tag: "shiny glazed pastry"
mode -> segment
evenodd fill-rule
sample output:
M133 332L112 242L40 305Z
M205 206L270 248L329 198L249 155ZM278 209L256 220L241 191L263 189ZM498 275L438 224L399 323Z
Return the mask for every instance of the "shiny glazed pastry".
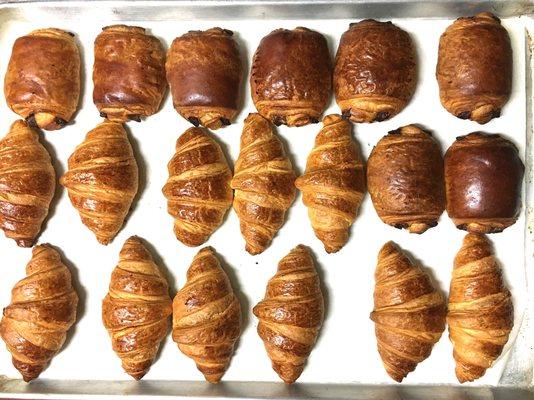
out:
M118 264L112 272L109 290L102 304L102 319L111 339L113 349L122 362L123 370L138 381L148 372L156 357L160 343L166 336L169 326L169 317L172 313L172 305L167 281L155 263L150 253L138 237L132 236L124 244L121 250Z
M230 185L232 174L220 147L214 139L203 129L194 127L189 129L180 136L176 143L176 153L168 164L169 177L163 189L163 193L168 201L168 213L174 217L174 231L177 239L188 246L198 246L206 242L211 235L222 223L224 216L232 204L233 194Z
M24 381L28 382L38 377L52 359L60 350L66 340L67 332L75 322L78 297L71 284L71 274L67 267L61 261L59 253L49 245L41 245L33 247L32 258L26 267L26 277L18 282L12 290L11 302L3 311L3 317L0 323L0 334L12 356L13 365L21 374Z
M524 171L524 166L519 156L517 147L511 142L499 135L475 132L468 135L458 137L445 154L445 176L447 200L447 211L457 228L477 233L493 233L500 232L515 223L518 217L521 206L521 189Z
M286 384L294 383L302 373L306 361L314 346L324 319L324 305L319 278L309 251L306 247L299 245L279 262L277 273L269 280L264 299L254 307L253 312L259 321L257 329L259 335L263 341L268 355L272 362L273 369Z
M39 135L22 120L18 120L12 124L9 132L0 142L0 227L8 238L14 239L20 247L31 247L39 234L41 226L49 211L49 206L55 191L55 173L50 156L45 148L39 141Z
M67 189L71 202L79 213L82 221L95 235L99 243L106 245L114 238L122 226L138 188L138 167L129 141L126 132L121 124L112 122L106 120L88 133L83 143L78 146L68 160L68 171L61 177L60 182Z
M185 285L176 295L173 301L173 327L172 336L179 348L185 355L194 360L198 368L203 374L208 382L213 383L219 382L227 369L234 351L234 346L240 335L241 329L241 307L227 276L214 253L210 248L204 248L198 252L187 272L187 281Z
M400 229L406 229L410 232L419 234L436 225L445 207L444 179L443 160L438 143L434 140L429 132L424 131L415 125L408 125L391 132L380 140L372 151L367 163L367 180L368 188L373 204L378 215L383 222Z
M441 103L446 110L457 117L463 119L470 119L483 125L492 119L500 116L501 110L511 95L513 58L511 45L509 36L505 28L500 24L500 20L491 13L485 12L472 17L459 18L447 28L440 38L436 75L439 86Z
M252 98L256 108L260 114L276 125L300 126L318 122L327 105L331 91L332 67L330 56L326 40L320 33L303 27L298 27L293 30L277 29L262 39L254 55L251 72L250 81Z
M210 129L217 129L231 124L239 110L239 98L241 82L243 77L243 68L237 43L233 38L233 32L226 29L212 28L205 31L191 31L175 39L172 44L167 55L166 68L167 79L169 83L175 109L183 117L196 126L202 125Z
M455 257L450 290L447 319L450 339L454 347L454 358L456 362L456 375L460 383L469 382L480 378L499 356L508 340L514 321L511 295L504 283L500 267L494 255L491 244L484 235L476 234L467 234L464 239L462 247Z
M34 30L27 35L20 37L15 41L4 81L4 92L8 106L16 113L26 120L32 126L47 130L56 130L65 126L72 118L77 108L80 92L80 54L72 33L53 28Z
M356 23L350 24L349 30L342 35L336 56L333 80L336 101L341 109L344 116L357 123L366 122L384 121L399 113L407 104L415 91L417 80L417 70L415 50L409 34L390 22L381 22L369 19Z
M93 69L93 101L100 112L101 116L115 122L125 122L129 120L140 121L142 117L146 117L155 114L158 110L166 88L165 69L165 53L162 45L156 37L146 33L144 28L134 26L118 25L113 25L104 28L97 37L94 44L94 51L95 57Z
M419 364L429 356L435 343L439 340L445 328L446 308L444 299L438 291L433 287L430 277L411 261L405 253L393 242L388 242L380 250L375 274L374 309L370 317L375 323L375 331L378 349L385 369L389 376L399 383Z
M315 139L315 145L308 157L305 174L295 180L295 185L303 194L303 202L308 208L308 215L316 235L323 243L328 253L337 252L344 246L348 239L349 230L356 217L365 192L365 171L358 144L352 139L350 123L335 114L326 116L323 120L323 127Z
M285 220L285 214L294 200L296 193L294 184L295 178L295 173L281 141L275 134L269 121L258 114L253 113L248 116L245 121L240 143L240 153L235 165L234 177L231 182L231 186L235 191L233 206L240 221L240 229L246 243L246 251L253 255L260 254L268 247Z

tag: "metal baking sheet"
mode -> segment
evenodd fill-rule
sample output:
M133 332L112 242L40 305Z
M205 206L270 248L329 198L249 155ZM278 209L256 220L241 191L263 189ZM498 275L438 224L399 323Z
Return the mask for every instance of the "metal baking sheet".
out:
M525 399L531 396L533 365L533 232L534 226L532 192L532 74L530 33L534 31L532 2L510 1L439 2L335 1L214 1L142 1L32 2L0 4L0 76L4 76L14 39L36 28L54 26L75 32L82 52L84 69L83 102L73 124L59 131L43 133L43 139L54 160L58 176L65 171L68 156L100 119L92 101L93 40L103 26L118 22L145 26L167 46L173 39L189 30L221 26L235 31L249 70L251 57L261 38L277 27L307 26L326 35L333 56L340 36L352 22L369 17L390 19L410 33L416 45L420 66L417 92L408 107L396 117L383 123L354 125L354 134L366 157L379 139L390 130L411 123L419 123L433 132L444 152L457 136L477 130L504 134L517 144L527 167L522 215L513 227L491 237L515 301L515 326L504 352L487 374L475 383L459 386L455 378L451 344L446 331L428 358L398 386L386 375L376 348L373 323L367 318L372 309L373 275L379 248L388 240L394 240L411 253L431 273L437 286L447 294L453 259L464 236L444 213L438 226L418 237L381 224L367 195L346 247L337 254L327 255L313 233L300 194L290 210L285 224L266 253L254 257L246 254L235 213L230 212L223 225L206 244L216 248L239 296L245 314L243 334L222 385L207 385L191 360L184 356L168 336L153 367L141 382L134 382L122 370L101 321L101 303L124 240L135 233L150 242L154 256L169 278L172 294L185 283L185 273L197 249L188 248L175 240L161 189L167 178L166 164L174 152L174 141L190 125L175 112L168 94L160 112L141 123L128 123L128 130L141 172L139 195L124 228L110 246L101 246L81 223L64 190L59 188L40 241L58 245L73 273L81 302L78 320L62 350L36 382L22 383L7 351L0 342L0 398L55 398L119 396L269 398L428 399ZM454 18L488 9L500 14L512 40L514 56L513 94L501 117L483 126L454 118L441 107L434 74L439 36ZM267 280L274 274L278 260L300 242L312 248L324 285L327 306L325 324L299 383L290 388L279 382L256 332L256 321L250 310L263 296ZM0 284L0 307L9 304L11 287L23 276L31 251L19 248L9 239L0 238L2 269ZM297 172L301 174L320 125L297 128L278 127ZM231 164L237 159L243 118L254 110L246 79L243 96L244 105L235 125L214 132ZM4 135L17 116L9 110L3 98L0 102L0 134ZM327 112L339 112L333 98Z

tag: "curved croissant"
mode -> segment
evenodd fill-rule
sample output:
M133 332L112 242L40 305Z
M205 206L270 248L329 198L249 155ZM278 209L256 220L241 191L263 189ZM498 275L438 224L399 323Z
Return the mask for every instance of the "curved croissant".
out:
M201 128L190 128L180 136L176 143L176 153L168 164L169 177L163 189L164 194L168 201L168 213L174 217L174 231L178 240L189 246L198 246L206 242L212 233L221 225L224 216L232 204L233 194L230 185L232 174L220 147L214 139Z
M123 369L131 376L137 380L141 379L148 371L156 356L160 343L166 336L169 325L169 317L172 311L168 285L166 280L153 260L151 255L138 237L133 236L126 240L121 250L118 264L112 272L109 290L102 304L102 319L111 339L113 349L121 359Z
M207 382L218 383L228 367L234 350L234 346L240 335L241 329L241 310L239 301L234 293L227 276L214 253L210 248L204 248L198 252L187 272L187 283L176 295L173 301L173 339L184 354L194 360L198 368L204 375Z
M8 238L14 239L19 246L24 247L32 246L41 229L42 223L48 214L49 206L55 191L55 173L49 154L39 141L39 136L21 119L12 124L9 132L0 142L0 227L5 233Z
M430 355L433 345L439 340L445 328L445 321L446 309L444 300L438 291L433 287L430 277L417 266L413 264L403 251L392 242L388 242L380 250L375 274L374 309L370 316L375 323L375 332L377 339L378 350L382 359L386 371L395 381L400 382L422 361Z
M60 178L60 183L67 188L71 202L78 211L82 221L95 235L99 243L106 245L114 238L120 229L129 210L138 188L138 167L129 141L126 132L121 124L112 122L106 120L88 133L83 143L78 146L68 160L69 170Z
M62 263L59 253L48 245L40 245L33 248L32 253L32 258L26 267L26 277L17 283L13 289L11 303L3 311L3 317L0 323L0 334L12 356L12 363L22 375L24 381L28 382L38 377L53 357L59 352L65 341L67 332L75 322L78 297L71 284L71 274L67 267Z
M326 116L323 120L323 127L316 138L314 148L308 157L305 174L299 177L295 182L296 187L303 192L303 202L308 208L308 214L316 235L323 243L327 252L331 253L339 251L347 242L349 229L355 219L365 191L364 165L361 159L357 143L351 137L351 130L350 123L335 114Z
M324 305L319 278L312 257L306 247L300 245L295 248L279 262L277 272L269 281L264 299L254 307L253 313L259 320L257 331L263 341L274 370L286 384L290 384L296 381L302 372L306 361L313 348L324 319Z
M467 234L464 239L463 244L454 261L448 307L447 322L449 326L449 336L454 348L454 358L456 362L456 375L460 383L476 380L481 377L500 355L507 341L513 326L513 306L511 296L503 281L501 270L493 252L491 244L484 235L474 234Z
M231 182L231 186L235 191L233 206L240 220L241 232L246 242L246 250L251 254L255 255L261 253L268 247L274 236L283 224L286 212L295 198L295 190L294 183L295 177L290 160L287 156L282 143L274 133L268 120L253 112L246 118L241 138L240 153L235 165L234 177Z

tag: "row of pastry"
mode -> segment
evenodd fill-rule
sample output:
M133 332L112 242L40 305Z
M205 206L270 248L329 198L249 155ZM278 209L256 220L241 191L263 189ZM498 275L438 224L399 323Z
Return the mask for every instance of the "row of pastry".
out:
M277 29L262 39L253 57L250 80L252 98L258 112L276 125L300 126L318 122L327 105L333 90L342 115L355 122L383 121L397 114L406 106L416 89L417 69L415 49L409 34L390 22L365 20L354 24L341 37L334 64L331 60L325 37L318 32L301 27L292 30ZM213 130L230 124L238 113L241 82L243 78L243 63L237 43L228 29L214 28L204 31L191 31L175 39L166 56L159 40L140 27L115 25L104 28L94 42L93 101L102 116L116 122L141 119L158 112L168 81L174 105L179 114L196 126L202 125ZM500 115L501 109L510 97L512 77L512 51L509 36L497 17L489 13L482 13L475 16L458 19L441 35L436 73L442 105L456 117L484 123ZM80 55L73 34L59 29L50 28L37 30L15 40L6 75L4 89L8 105L16 113L34 125L47 130L59 129L72 120L78 106L80 90Z
M520 211L524 167L514 144L500 135L477 132L458 137L443 157L439 146L430 133L414 125L405 126L384 136L373 149L367 163L367 176L357 142L352 138L350 122L335 114L326 116L308 158L304 174L297 178L283 145L269 121L258 114L250 114L244 122L240 151L233 174L218 143L206 129L192 127L178 138L174 155L168 164L168 179L162 191L168 202L168 212L174 219L174 232L178 240L189 246L198 246L206 242L214 231L221 225L225 215L232 205L238 216L247 251L254 255L263 252L283 225L286 212L294 201L297 187L302 192L313 230L329 253L339 251L348 240L350 227L355 220L367 186L377 214L386 224L420 234L434 226L445 209L457 227L471 232L488 233L500 232L515 222ZM90 132L69 158L67 171L60 179L83 223L93 232L100 243L108 244L122 227L138 188L138 167L123 124L106 120ZM8 135L0 141L0 175L2 179L0 211L0 227L21 246L33 246L55 191L55 172L46 149L39 142L37 133L20 119L13 124Z
M513 304L489 241L484 235L469 233L454 261L448 304L434 286L429 276L392 242L386 243L379 252L375 274L374 309L370 316L374 322L378 350L386 372L398 383L430 354L433 346L440 338L448 322L449 336L453 344L457 378L462 383L480 378L500 355L513 327ZM111 339L113 349L122 362L123 370L136 379L141 379L148 371L156 357L160 343L167 335L170 317L172 313L172 337L182 352L193 360L208 382L217 383L228 368L242 328L241 307L227 276L211 248L199 250L187 272L187 281L171 302L167 281L141 240L133 236L124 243L118 264L112 273L108 293L102 302L102 319ZM62 347L68 331L75 322L78 297L72 286L70 273L55 249L48 245L40 245L33 248L33 256L26 269L27 276L14 286L11 303L5 308L0 325L0 334L12 355L13 363L25 381L36 379L52 358ZM314 346L324 319L324 305L319 278L309 250L300 244L279 262L277 273L268 281L264 299L254 307L253 313L259 320L257 331L263 341L273 368L283 381L290 384L298 379Z

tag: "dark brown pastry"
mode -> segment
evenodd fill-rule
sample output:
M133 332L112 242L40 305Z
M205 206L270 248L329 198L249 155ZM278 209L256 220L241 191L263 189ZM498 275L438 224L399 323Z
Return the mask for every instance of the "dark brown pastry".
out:
M144 28L134 26L118 25L113 25L104 28L97 37L94 44L93 91L93 101L100 112L101 116L115 122L124 122L130 119L139 121L141 117L147 117L157 112L163 97L166 88L165 69L165 53L161 43L156 37L146 33Z
M36 30L27 35L20 37L15 41L4 82L4 92L8 106L16 113L28 121L30 125L47 130L57 130L66 125L71 119L77 108L80 91L80 54L72 33L55 28Z
M434 140L429 132L424 131L415 125L408 125L391 132L382 138L372 151L367 164L367 179L368 189L375 209L383 222L396 228L407 229L412 233L423 233L428 229L437 225L439 218L445 207L444 177L443 160L438 143Z
M205 31L191 31L175 39L172 44L167 55L166 68L167 79L170 86L174 106L177 112L196 126L202 125L211 129L217 129L230 124L238 113L240 88L243 72L242 63L237 42L232 38L233 32L229 30L218 28L212 28Z
M440 100L445 109L460 119L470 119L483 125L492 119L500 116L501 109L510 97L512 81L512 50L509 36L505 28L500 24L500 20L491 13L485 12L472 17L460 18L447 28L440 38L437 68L436 73L440 91Z
M499 135L476 132L467 135L458 137L445 154L445 178L447 203L446 208L449 216L458 228L476 233L493 233L500 232L516 222L521 206L521 189L524 172L524 166L519 156L517 147L513 143Z
M254 55L250 80L252 99L259 113L276 125L300 126L318 122L327 105L331 90L332 66L329 51L325 37L318 32L302 27L298 27L293 30L277 29L262 39Z
M349 25L349 30L342 35L336 56L333 80L336 101L341 109L344 116L355 122L371 122L387 120L400 112L407 104L415 91L417 78L417 70L415 50L409 34L390 22L380 22L370 19Z

